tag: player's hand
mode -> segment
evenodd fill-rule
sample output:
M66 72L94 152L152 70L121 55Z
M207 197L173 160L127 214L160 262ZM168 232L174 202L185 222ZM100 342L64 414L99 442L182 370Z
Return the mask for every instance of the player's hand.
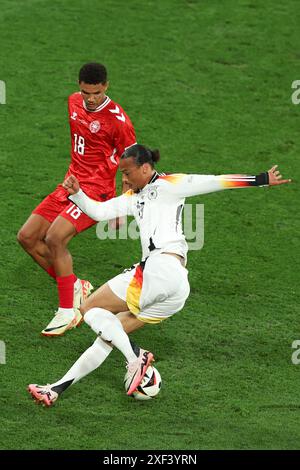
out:
M289 183L293 180L289 179L282 179L282 176L278 170L277 171L278 165L274 165L268 172L269 178L269 184L270 186L283 184L288 183Z
M76 194L79 191L80 187L79 182L75 176L71 175L63 182L62 186L68 191L70 195Z

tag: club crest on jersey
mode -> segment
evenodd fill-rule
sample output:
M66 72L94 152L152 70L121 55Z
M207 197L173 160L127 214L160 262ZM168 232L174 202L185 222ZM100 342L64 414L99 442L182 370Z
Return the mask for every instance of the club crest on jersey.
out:
M149 200L153 200L157 198L158 194L157 189L156 187L153 187L149 188L148 194L148 198Z
M100 124L98 120L94 121L92 121L89 126L90 131L93 133L97 133L100 129Z

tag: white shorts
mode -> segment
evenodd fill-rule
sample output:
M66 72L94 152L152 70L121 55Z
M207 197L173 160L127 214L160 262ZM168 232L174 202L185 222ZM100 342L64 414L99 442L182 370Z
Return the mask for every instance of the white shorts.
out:
M183 267L177 258L167 254L160 253L152 255L143 262L135 265L108 281L108 285L114 293L116 295L127 303L129 310L140 320L149 323L158 323L166 319L182 309L189 294L190 290L188 279L188 273L187 269Z

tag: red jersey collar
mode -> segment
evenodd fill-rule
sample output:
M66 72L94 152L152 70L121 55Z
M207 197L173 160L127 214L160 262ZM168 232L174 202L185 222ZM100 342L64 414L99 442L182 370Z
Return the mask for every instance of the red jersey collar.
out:
M111 100L107 95L103 103L96 108L96 109L92 111L88 110L85 104L84 99L83 101L83 105L84 109L88 112L98 112L105 108L110 102Z

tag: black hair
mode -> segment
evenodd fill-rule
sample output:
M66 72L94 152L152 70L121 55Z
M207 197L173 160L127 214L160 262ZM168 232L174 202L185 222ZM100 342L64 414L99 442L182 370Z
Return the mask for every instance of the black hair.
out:
M88 84L100 84L98 83L105 84L107 81L107 71L105 66L101 64L97 63L87 63L82 66L79 72L79 82L84 82Z
M152 150L142 145L138 144L134 144L125 150L121 157L121 159L133 158L136 165L141 167L145 163L149 163L153 169L154 168L154 164L160 160L160 153L158 149Z

